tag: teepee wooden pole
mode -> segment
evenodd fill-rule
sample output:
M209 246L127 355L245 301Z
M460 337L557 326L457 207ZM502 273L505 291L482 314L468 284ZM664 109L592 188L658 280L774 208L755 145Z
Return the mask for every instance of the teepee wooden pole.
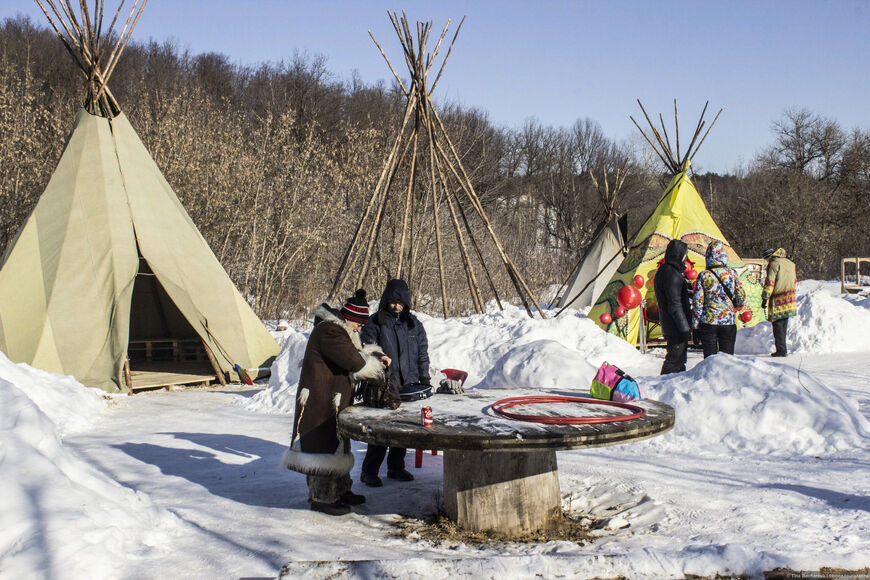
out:
M412 136L413 141L411 162L402 223L402 230L399 249L398 263L396 273L396 278L402 278L402 271L405 252L406 239L408 228L409 217L412 201L412 197L415 181L416 169L417 151L419 128L419 117L415 123L415 125Z
M431 95L440 79L450 55L452 51L453 46L457 38L465 19L464 15L459 24L452 40L445 55L438 73L430 88L429 93Z
M484 310L479 288L464 238L462 228L459 224L453 202L451 198L451 190L448 182L445 177L440 155L436 157L439 180L444 191L456 237L464 267L469 288L475 310L478 313L483 313Z
M675 125L676 147L676 156L678 160L681 160L680 146L679 135L679 127L677 105L677 101L675 97L674 102L674 113Z
M132 34L133 29L137 23L148 0L141 0L141 4L132 23L127 31L126 37L122 36L123 42L119 42L115 50L110 57L105 74L103 75L104 81L103 88L113 72L120 58L120 56L127 44ZM133 10L136 10L136 4L134 0ZM101 86L101 92L103 90Z
M412 95L408 101L402 123L375 187L349 247L344 255L332 288L328 295L327 300L332 301L344 285L356 260L356 252L363 228L371 212L376 201L379 197L379 192L388 176L396 159L396 155L402 144L402 138L415 107L416 98Z
M692 151L694 144L701 132L704 125L704 118L706 110L709 104L709 101L706 101L705 105L699 117L697 125L694 133L683 159L681 159L681 167L685 164L686 160L690 160L692 156Z
M461 172L463 188L472 201L475 208L479 214L505 265L514 270L512 278L520 295L525 289L542 318L546 318L546 316L523 278L516 269L512 261L505 251L492 226L472 185L454 145L451 140L437 111L433 109L431 112L438 123L440 131L449 147L452 154L452 159ZM532 315L531 310L527 308L529 314Z
M369 34L375 44L381 53L383 57L394 76L406 97L409 97L409 92L402 81L398 74L395 70L389 59L382 48L373 35L371 31L369 31Z
M631 115L629 117L635 125L641 134L644 138L649 144L653 150L663 163L665 166L669 167L668 161L663 157L656 146L652 142L637 122Z
M387 203L390 186L398 168L406 156L410 148L411 140L407 140L399 161L394 165L390 174L382 189L382 197L367 246L362 267L359 273L356 286L362 287L368 275L374 246L380 232L383 216Z
M721 109L714 118L701 140L698 144L694 151L693 156L699 150L710 131L719 117L723 109Z

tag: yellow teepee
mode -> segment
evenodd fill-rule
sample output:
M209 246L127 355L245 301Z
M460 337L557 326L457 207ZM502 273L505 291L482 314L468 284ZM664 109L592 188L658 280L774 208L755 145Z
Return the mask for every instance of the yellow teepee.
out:
M688 175L692 157L699 147L692 147L704 126L703 111L693 139L683 157L672 154L666 132L664 138L650 121L659 148L647 136L647 140L674 174L655 210L633 239L629 251L593 305L588 317L610 333L618 335L634 345L638 343L643 312L641 307L629 309L623 317L616 317L617 295L622 286L633 285L636 275L643 276L644 283L639 293L645 302L645 340L654 340L662 338L658 323L658 310L653 287L653 278L671 239L680 239L688 245L688 259L698 273L704 269L706 248L712 240L724 243L728 256L728 265L737 272L747 294L747 307L754 315L748 323L737 322L740 326L751 326L765 319L760 304L760 282L727 241L713 219ZM610 314L612 321L604 324L600 319L604 313Z

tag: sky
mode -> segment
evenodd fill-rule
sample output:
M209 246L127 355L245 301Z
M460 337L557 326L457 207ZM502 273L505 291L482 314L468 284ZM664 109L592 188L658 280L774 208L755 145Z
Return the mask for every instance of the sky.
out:
M643 116L636 102L639 97L650 114L662 113L672 127L674 97L678 102L684 143L708 99L708 123L720 108L725 109L694 161L696 169L730 173L752 160L759 150L772 142L771 126L788 108L805 108L839 122L846 129L870 129L870 0L804 0L704 2L658 1L603 2L554 0L520 1L407 0L401 4L380 1L212 0L150 0L137 26L134 40L172 41L193 53L220 52L243 66L289 59L295 54L323 55L336 80L349 80L354 73L365 83L392 82L392 75L368 34L370 29L396 67L402 64L399 45L386 11L405 9L410 20L433 20L433 36L452 18L448 40L464 15L466 19L434 97L485 111L495 125L515 130L531 118L551 127L568 127L583 117L596 120L612 140L639 138L629 116ZM0 18L26 13L40 24L46 20L34 1L2 0Z

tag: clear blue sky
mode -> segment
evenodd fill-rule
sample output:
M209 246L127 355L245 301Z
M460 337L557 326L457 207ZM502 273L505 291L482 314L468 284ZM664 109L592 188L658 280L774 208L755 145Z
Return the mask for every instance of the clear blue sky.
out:
M696 159L696 169L725 172L748 160L771 140L770 125L789 107L804 107L838 121L846 128L870 129L870 0L804 0L703 2L653 1L460 1L456 0L388 2L381 1L181 0L149 0L133 38L171 40L193 52L221 52L237 63L247 64L291 58L295 51L326 56L328 68L340 79L348 79L355 70L364 81L391 80L391 74L366 31L371 30L397 67L401 62L398 43L385 11L405 9L411 21L433 19L439 32L448 17L457 24L463 15L467 17L435 96L487 111L494 124L515 129L532 116L548 126L567 126L586 116L599 122L609 137L619 140L637 133L627 116L641 114L634 99L640 97L649 111L672 117L672 98L678 98L685 136L707 98L713 114L722 106L724 111ZM31 0L2 0L0 18L25 13L41 24L46 19Z

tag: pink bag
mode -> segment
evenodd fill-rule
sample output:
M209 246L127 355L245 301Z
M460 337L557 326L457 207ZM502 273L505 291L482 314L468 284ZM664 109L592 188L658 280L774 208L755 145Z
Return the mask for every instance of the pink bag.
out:
M623 402L642 400L647 396L633 378L614 365L611 365L605 361L598 370L590 388L590 393L593 398Z

